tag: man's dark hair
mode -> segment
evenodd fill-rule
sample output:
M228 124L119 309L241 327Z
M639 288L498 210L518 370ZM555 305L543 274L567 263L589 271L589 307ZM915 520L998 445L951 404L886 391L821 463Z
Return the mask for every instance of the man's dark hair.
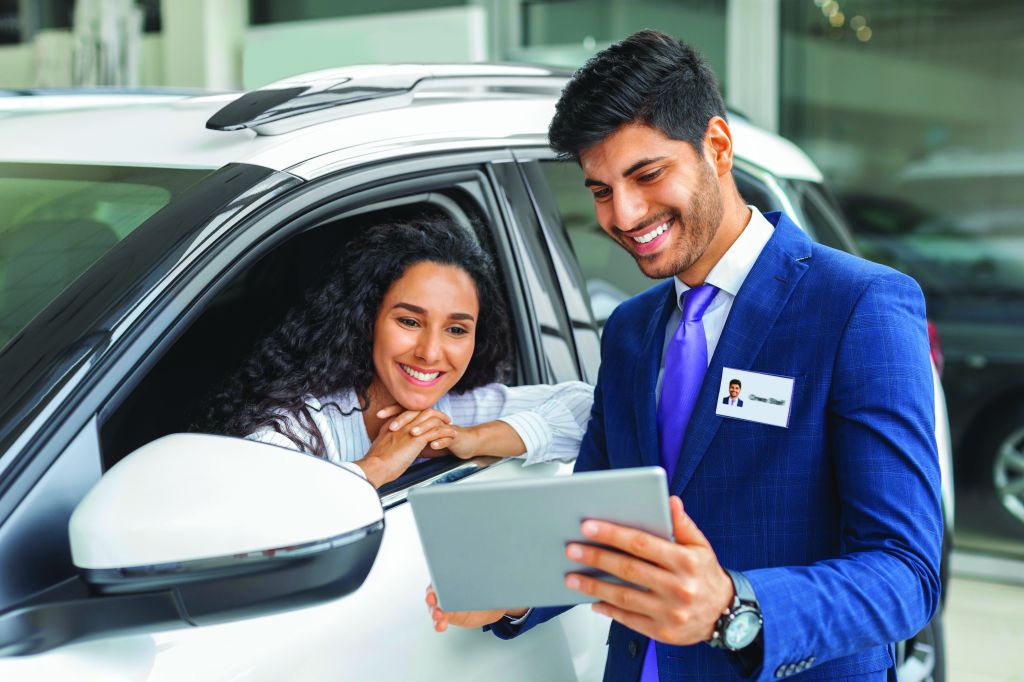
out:
M729 386L736 385L740 387L742 387L741 381L737 379L733 379L729 382Z
M714 73L700 54L689 46L664 33L652 30L643 30L596 54L577 71L562 92L549 131L550 144L561 156L578 160L581 152L600 142L624 124L641 123L657 129L671 139L687 142L701 155L708 121L715 116L726 117L726 110Z

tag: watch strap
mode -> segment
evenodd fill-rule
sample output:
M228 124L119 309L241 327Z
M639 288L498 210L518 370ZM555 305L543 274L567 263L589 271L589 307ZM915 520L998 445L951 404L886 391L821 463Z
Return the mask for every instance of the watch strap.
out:
M743 573L726 568L725 570L733 582L735 593L740 602L759 606L753 587L749 580Z

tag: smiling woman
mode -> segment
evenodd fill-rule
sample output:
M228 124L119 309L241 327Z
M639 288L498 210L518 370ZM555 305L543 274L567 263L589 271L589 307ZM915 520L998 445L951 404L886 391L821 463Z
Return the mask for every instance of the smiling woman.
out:
M507 373L510 336L508 318L491 259L470 233L453 223L436 220L375 226L361 235L320 286L315 286L274 332L267 337L211 402L204 428L308 452L354 469L377 487L397 478L418 458L450 453L460 457L525 455L526 463L575 458L589 416L593 390L586 383L570 382L552 386L508 387L500 383Z

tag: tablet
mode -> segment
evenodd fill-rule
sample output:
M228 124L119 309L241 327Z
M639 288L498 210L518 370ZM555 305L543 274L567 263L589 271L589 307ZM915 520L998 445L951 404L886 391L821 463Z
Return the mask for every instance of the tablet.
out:
M601 519L644 530L667 539L672 536L665 472L658 466L609 471L589 472L550 478L522 478L476 483L468 482L413 489L408 497L423 546L432 581L442 610L455 611L569 605L597 600L563 586L566 572L600 573L565 557L565 546L570 541L583 542L579 527L584 519Z

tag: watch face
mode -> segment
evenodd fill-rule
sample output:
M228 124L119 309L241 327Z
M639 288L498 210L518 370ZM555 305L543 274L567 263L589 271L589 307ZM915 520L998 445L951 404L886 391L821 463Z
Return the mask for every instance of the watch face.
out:
M741 612L736 615L726 628L723 639L726 646L732 650L742 649L752 643L757 636L761 628L760 616L755 610Z

